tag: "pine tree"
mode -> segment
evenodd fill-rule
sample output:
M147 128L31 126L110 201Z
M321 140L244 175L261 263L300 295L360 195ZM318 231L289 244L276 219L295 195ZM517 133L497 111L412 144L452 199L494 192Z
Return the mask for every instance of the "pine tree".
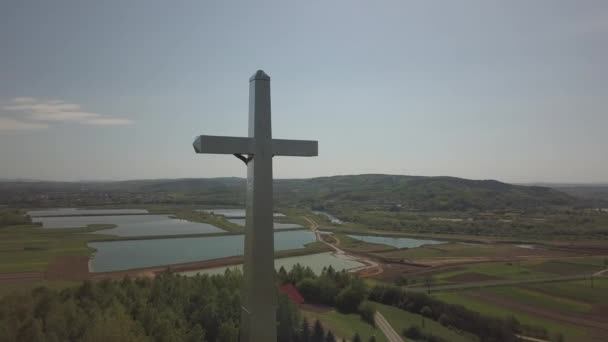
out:
M425 317L431 317L432 315L432 311L430 307L426 306L424 306L420 311L422 319L422 326L424 329L425 325Z
M355 333L354 337L353 338L352 342L362 342L361 338L358 333Z
M325 342L336 342L335 336L333 334L331 330L328 330L327 334L325 338Z
M234 342L238 341L239 332L239 328L238 327L232 320L228 320L220 325L218 335L218 340L224 342Z
M302 322L302 325L300 331L300 341L303 342L310 342L311 338L310 327L307 320L305 318Z
M311 341L314 342L323 342L325 336L325 332L323 327L318 319L314 323L312 336Z
M204 341L205 334L202 328L199 324L196 324L192 330L188 333L188 342L199 342Z

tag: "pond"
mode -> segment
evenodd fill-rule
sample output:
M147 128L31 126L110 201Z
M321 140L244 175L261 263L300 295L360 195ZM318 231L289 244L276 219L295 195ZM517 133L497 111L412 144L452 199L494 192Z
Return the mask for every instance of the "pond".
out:
M378 236L354 235L348 235L348 236L362 241L371 243L382 244L392 246L396 248L413 248L428 244L438 244L445 243L445 241L430 240L422 239L395 237Z
M274 222L274 229L276 230L292 228L301 228L302 226L298 224L292 223L286 223ZM246 220L242 218L229 218L231 219L226 219L230 222L237 224L241 226L245 226L245 224Z
M89 243L88 246L97 250L91 262L91 272L102 272L191 262L239 255L243 254L244 235L231 235L229 236L204 237L123 241L99 242ZM302 248L306 244L315 241L314 233L308 231L275 232L275 251Z
M28 215L32 217L45 216L51 216L74 215L105 215L128 214L145 214L149 212L144 209L89 209L67 208L52 208L54 209L36 210L32 210L27 212Z
M242 218L246 217L246 214L245 209L202 209L197 211L207 212L208 213L212 213L215 215L219 215L224 216L227 218ZM283 217L286 215L279 213L273 213L274 217Z
M295 265L299 263L303 266L308 266L317 274L321 273L323 268L331 265L336 271L354 269L365 265L361 263L350 259L336 257L331 251L322 253L276 259L275 260L275 267L277 270L282 266L288 271ZM237 265L234 265L210 268L206 269L190 271L180 272L181 275L192 276L199 274L207 274L211 275L216 274L223 274L227 268L242 270L242 264Z
M33 217L33 222L37 222L42 223L43 228L55 229L56 228L70 228L85 227L92 224L115 224L117 227L96 232L100 234L110 234L120 236L140 236L163 235L196 234L200 234L222 232L226 231L206 223L200 223L171 218L166 215L109 215L107 216L77 216L55 217Z

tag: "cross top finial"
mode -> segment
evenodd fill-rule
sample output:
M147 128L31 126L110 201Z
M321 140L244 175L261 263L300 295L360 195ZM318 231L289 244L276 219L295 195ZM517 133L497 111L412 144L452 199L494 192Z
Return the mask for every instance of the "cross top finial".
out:
M263 80L270 81L270 76L266 74L263 70L258 70L255 74L251 76L250 81L250 82L256 80Z

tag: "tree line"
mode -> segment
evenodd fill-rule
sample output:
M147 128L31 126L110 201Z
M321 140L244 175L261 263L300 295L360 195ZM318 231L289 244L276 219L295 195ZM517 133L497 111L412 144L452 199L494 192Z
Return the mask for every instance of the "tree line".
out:
M87 342L116 341L135 342L158 341L166 342L237 341L239 336L240 305L241 273L229 270L223 275L187 277L168 273L162 274L153 279L145 278L130 279L126 278L120 281L105 280L97 282L85 281L82 285L57 291L44 287L39 287L26 294L15 294L4 296L0 301L0 341L38 342L83 341ZM302 324L299 310L286 296L280 295L277 313L277 332L279 341L296 341Z
M0 228L8 226L13 226L20 225L31 224L32 222L31 218L27 215L25 211L20 209L6 208L2 208L4 209L0 209Z
M406 311L421 315L425 319L433 320L456 331L464 331L477 336L483 341L494 342L501 342L518 341L518 334L543 338L547 338L547 331L541 328L524 325L512 317L507 319L485 316L459 305L445 303L431 297L424 293L408 292L397 286L375 286L370 288L359 278L344 271L337 272L330 266L317 275L309 268L296 265L288 272L281 268L278 273L280 281L294 283L307 302L321 304L335 307L343 313L358 313L364 321L374 326L374 318L375 310L370 301L393 306ZM439 337L423 334L414 327L403 332L404 336L417 340L436 341L443 341Z
M223 275L201 275L187 277L167 272L152 278L105 280L97 282L85 281L81 285L60 290L39 287L28 293L6 295L0 299L0 342L118 341L135 342L159 341L163 342L238 341L241 307L240 292L243 280L241 272L228 269ZM421 315L426 319L434 320L447 327L476 335L483 341L517 341L517 334L524 333L529 336L546 337L546 331L522 325L514 319L502 319L484 316L461 306L444 303L421 293L412 293L395 286L377 286L370 288L359 278L346 272L327 267L318 276L309 268L298 264L288 271L282 268L277 272L278 284L293 282L308 303L332 306L344 313L358 313L364 320L373 326L375 310L372 302L378 302ZM294 342L334 342L337 338L317 321L311 323L302 319L299 307L285 295L280 294L277 311L277 341ZM402 332L407 336L432 341L442 341L435 337L421 335L420 331L410 330ZM362 341L354 331L352 336L343 336L355 341Z

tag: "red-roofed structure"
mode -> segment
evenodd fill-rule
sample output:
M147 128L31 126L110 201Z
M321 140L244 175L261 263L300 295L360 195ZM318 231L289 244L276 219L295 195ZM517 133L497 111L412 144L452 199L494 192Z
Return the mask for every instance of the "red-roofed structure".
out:
M292 300L299 305L304 303L304 299L299 292L295 286L291 283L286 283L279 288L279 291L285 294Z

